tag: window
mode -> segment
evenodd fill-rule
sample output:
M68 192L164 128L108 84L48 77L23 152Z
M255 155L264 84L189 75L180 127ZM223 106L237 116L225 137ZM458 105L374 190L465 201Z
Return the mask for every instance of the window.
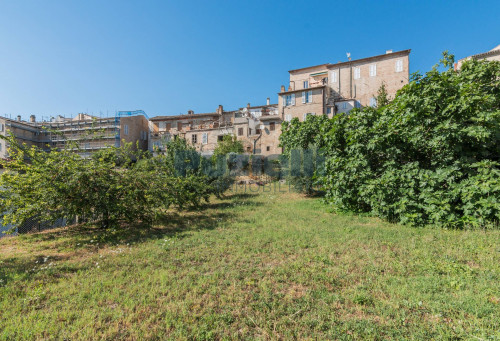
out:
M159 129L161 130L165 130L166 128L166 122L160 122L159 125Z
M288 106L295 105L295 94L290 94L292 95L286 95L285 100L285 106Z
M332 107L327 107L327 114L331 114L332 112Z
M217 137L218 141L223 141L223 135L220 135Z
M267 146L266 149L266 151L270 151L270 146Z
M192 137L192 143L195 144L197 143L197 134L193 134Z
M2 144L0 142L0 151L2 151Z
M303 84L303 88L305 89L309 88L309 82L308 81L304 81Z
M208 142L208 133L203 133L202 136L202 144L207 144Z
M261 133L261 129L256 129L256 135L260 135Z
M168 132L171 128L171 123L167 123L166 125L166 129Z
M376 64L371 65L369 67L369 71L370 77L372 77L376 76Z
M182 130L182 122L178 122L177 125L177 130L180 130L178 131Z
M248 128L248 134L249 136L252 135L252 129L250 128Z
M396 61L395 68L396 72L402 72L403 70L403 61L400 59Z
M128 125L124 125L124 134L127 135L128 135L129 131L129 129Z
M243 134L243 128L238 128L238 136L242 136Z
M370 100L370 106L372 107L376 107L377 105L377 101L375 97L372 97Z
M270 131L274 131L275 129L275 123L274 122L270 122L270 126L269 129Z
M359 79L360 77L360 69L359 67L355 67L354 70L354 79Z
M347 102L343 102L342 105L342 109L347 109Z
M286 114L285 117L285 121L290 122L292 119L291 114Z
M302 92L302 103L312 103L312 90L308 90L310 91L306 91Z
M308 116L315 115L315 113L305 113L303 116L303 120L305 121Z
M359 101L355 101L355 107L357 108L361 108L361 105Z
M333 83L337 83L337 72L335 71L334 70L331 74L331 82Z

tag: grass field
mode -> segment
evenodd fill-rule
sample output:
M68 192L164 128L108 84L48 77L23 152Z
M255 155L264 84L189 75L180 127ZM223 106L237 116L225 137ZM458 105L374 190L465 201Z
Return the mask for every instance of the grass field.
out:
M193 340L216 339L451 339L480 340L500 339L500 231L453 231L429 228L412 228L386 223L374 218L333 214L316 198L308 198L292 193L247 193L229 194L225 201L214 200L199 212L173 213L154 229L133 228L106 231L71 228L0 240L0 339L189 339Z

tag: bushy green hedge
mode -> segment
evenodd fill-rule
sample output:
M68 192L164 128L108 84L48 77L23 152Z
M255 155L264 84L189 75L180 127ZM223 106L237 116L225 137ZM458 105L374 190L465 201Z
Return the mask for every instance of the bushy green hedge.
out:
M326 171L321 180L326 191L326 200L338 209L360 212L369 212L391 221L417 225L434 224L452 227L483 226L497 225L500 219L500 62L472 61L464 62L459 72L452 70L453 58L446 54L441 64L447 69L439 72L438 65L424 75L413 74L411 82L399 91L393 101L384 107L355 109L348 115L340 114L331 119L323 117L311 117L303 123L297 121L283 124L282 146L286 149L313 145L323 148L326 156Z

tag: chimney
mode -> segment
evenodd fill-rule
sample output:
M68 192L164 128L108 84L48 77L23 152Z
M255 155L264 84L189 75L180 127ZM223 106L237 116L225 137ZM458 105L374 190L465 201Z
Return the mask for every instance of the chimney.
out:
M21 119L21 115L18 115L17 117L17 121L19 121L20 123Z
M216 111L217 114L222 115L223 111L223 106L221 105L219 105Z
M266 105L268 105L269 107L270 103L270 99L268 96L266 103Z
M188 110L188 115L194 115L194 111L192 110Z
M250 103L247 103L247 108L250 108Z
M30 121L31 123L35 123L36 121L36 116L35 115L31 115L30 117Z
M393 52L392 48L391 50L386 50L386 54L394 53Z
M281 85L281 92L285 92L285 86L283 85Z

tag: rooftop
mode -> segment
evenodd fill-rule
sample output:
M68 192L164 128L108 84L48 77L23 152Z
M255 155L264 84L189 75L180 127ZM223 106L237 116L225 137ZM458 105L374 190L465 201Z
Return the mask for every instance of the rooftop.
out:
M497 46L491 50L486 52L477 54L467 57L461 59L458 61L462 61L467 59L470 58L476 59L490 56L500 54L500 45Z
M399 55L408 55L411 51L411 49L406 49L408 50L404 50L393 52L387 53L369 57L354 60L335 63L334 64L330 63L323 64L291 70L290 69L289 73L293 73L294 72L317 68L319 67L328 68L336 67L348 64L364 62L367 62L372 60L379 59L389 56L394 57L392 56Z
M219 116L219 114L215 112L211 112L213 113L209 113L189 114L174 115L168 116L170 115L157 116L153 117L150 119L151 121L160 120L165 120L186 119L195 119L201 117L208 117ZM226 111L223 112L226 113Z

